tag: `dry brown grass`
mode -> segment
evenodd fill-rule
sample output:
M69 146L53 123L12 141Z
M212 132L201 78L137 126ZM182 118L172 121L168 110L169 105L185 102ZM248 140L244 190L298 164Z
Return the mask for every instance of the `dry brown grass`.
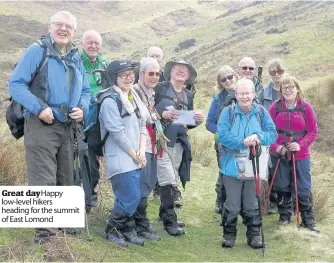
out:
M201 164L202 166L207 167L211 166L214 163L216 163L216 158L215 153L213 147L213 141L211 133L209 139L207 134L198 133L192 132L194 133L191 133L190 139L192 150L191 148L192 153L193 161Z
M314 146L315 149L321 152L334 153L334 141L333 124L334 102L333 100L334 96L334 77L331 77L326 80L312 86L307 90L306 95L307 98L311 103L317 115L318 124L319 128L319 135L317 139L317 142Z
M3 139L1 143L0 152L0 185L9 185L7 186L16 185L24 185L26 181L26 171L25 154L23 142L22 140L16 141L7 137L9 139ZM6 137L3 132L0 137L4 138Z

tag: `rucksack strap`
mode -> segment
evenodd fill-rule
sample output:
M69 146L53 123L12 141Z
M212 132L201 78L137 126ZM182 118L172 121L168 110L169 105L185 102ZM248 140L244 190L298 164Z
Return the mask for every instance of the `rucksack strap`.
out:
M166 95L160 95L161 98L163 98L173 101L175 103L178 103L183 105L187 107L188 109L189 107L189 103L186 103L180 100L179 100L176 102L175 99L177 99Z

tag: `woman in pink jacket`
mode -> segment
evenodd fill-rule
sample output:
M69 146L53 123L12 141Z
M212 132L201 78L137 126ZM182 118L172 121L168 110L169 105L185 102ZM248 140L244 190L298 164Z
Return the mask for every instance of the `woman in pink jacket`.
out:
M278 137L275 143L271 145L270 152L274 170L279 158L281 159L279 165L273 188L278 194L278 210L280 215L278 223L281 225L286 225L290 223L293 210L292 197L295 194L292 156L294 153L296 170L297 188L299 209L302 220L302 226L314 232L320 233L319 229L315 227L315 221L313 213L313 209L311 187L310 160L310 146L317 137L318 131L316 116L311 105L305 100L297 79L290 75L284 75L282 80L280 92L280 99L269 108L269 112L276 126Z

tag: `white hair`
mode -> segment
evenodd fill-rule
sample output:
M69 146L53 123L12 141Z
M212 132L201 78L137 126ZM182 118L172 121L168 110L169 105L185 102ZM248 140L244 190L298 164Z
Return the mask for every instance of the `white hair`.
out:
M71 21L71 23L75 31L77 28L77 22L76 17L69 12L67 11L60 11L56 13L51 17L50 22L50 24L54 22L55 22L55 18L58 16L64 16L70 19Z
M147 52L147 56L149 57L154 53L158 53L162 55L163 57L163 51L160 47L156 46L153 46L149 48Z
M256 65L254 60L250 57L245 57L241 59L239 63L239 67L246 62L252 62L250 63L255 65L254 66Z
M240 86L247 86L252 88L252 92L255 92L255 86L252 80L245 78L241 78L243 79L238 80L236 84L236 90L235 88L236 93L238 89Z
M100 34L101 33L99 33L95 30L92 29L87 31L83 34L82 42L84 43L87 37L93 35L91 36L95 36L98 40L101 45L102 43L102 38Z
M157 60L157 59L149 57L145 57L147 58L142 58L140 62L140 67L139 71L142 72L148 72L146 71L150 68L154 68L160 70L160 66L158 61Z

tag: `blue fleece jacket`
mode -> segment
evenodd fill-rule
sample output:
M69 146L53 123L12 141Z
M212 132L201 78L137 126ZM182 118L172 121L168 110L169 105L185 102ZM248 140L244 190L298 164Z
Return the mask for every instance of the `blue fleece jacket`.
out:
M49 51L51 55L46 64L38 75L44 79L41 89L44 89L42 98L37 96L28 86L32 79L43 57L43 49L38 43L34 43L26 49L15 68L9 81L8 88L10 94L14 100L23 105L27 114L31 113L38 116L40 112L49 106L53 111L56 118L60 121L67 121L68 117L61 113L58 107L54 107L51 105L67 105L69 109L76 107L82 107L86 117L89 109L90 93L90 87L86 77L84 69L79 55L75 48L68 52L65 58L61 59L59 52L54 47L50 36L47 37ZM70 74L66 71L70 70Z
M235 116L233 125L231 124L230 111L230 107L224 108L220 116L217 128L219 138L219 142L225 147L230 150L246 150L246 147L243 142L245 138L253 134L257 134L262 145L269 145L275 142L277 138L277 134L275 126L267 110L263 108L263 115L262 122L260 125L258 116L259 112L259 108L253 103L251 110L247 116L240 108L239 104L236 105L234 112ZM234 177L238 177L238 172L235 159L233 153L227 153L223 155L220 164L221 172L225 175Z

